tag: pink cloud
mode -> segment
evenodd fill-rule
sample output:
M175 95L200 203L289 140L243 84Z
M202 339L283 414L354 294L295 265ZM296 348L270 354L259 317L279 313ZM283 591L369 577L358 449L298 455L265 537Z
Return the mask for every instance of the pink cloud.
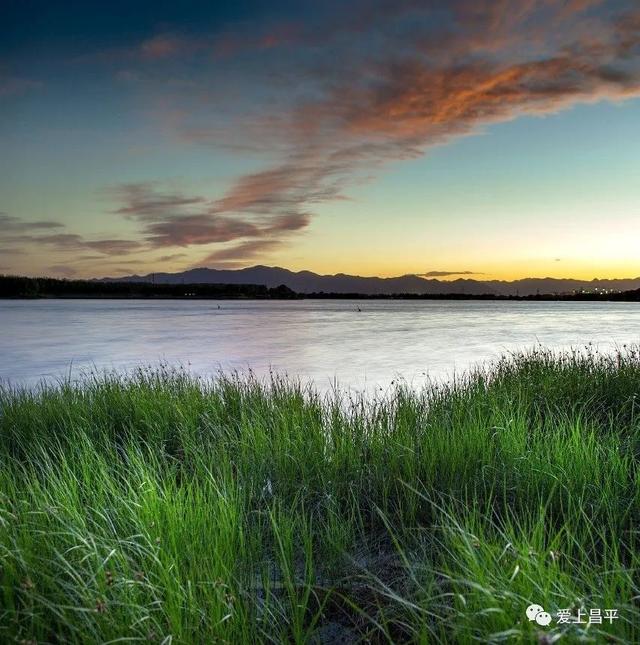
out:
M143 57L152 60L157 60L173 56L180 52L185 43L176 36L166 35L158 35L143 41L140 45L140 51Z

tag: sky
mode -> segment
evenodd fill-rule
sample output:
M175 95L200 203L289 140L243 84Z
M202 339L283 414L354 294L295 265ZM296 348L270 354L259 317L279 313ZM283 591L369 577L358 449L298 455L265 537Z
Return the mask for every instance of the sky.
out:
M640 6L636 0L294 0L237 0L233 2L104 2L5 0L0 28L0 273L78 278L179 271L195 267L238 268L260 264L327 273L391 276L411 273L440 278L516 279L526 277L620 278L640 276Z

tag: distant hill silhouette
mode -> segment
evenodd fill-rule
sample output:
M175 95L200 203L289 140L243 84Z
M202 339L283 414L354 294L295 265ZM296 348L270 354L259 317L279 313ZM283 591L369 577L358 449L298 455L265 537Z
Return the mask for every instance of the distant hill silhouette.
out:
M542 278L527 278L513 281L461 279L446 281L425 278L411 274L389 278L356 276L340 273L333 275L322 275L307 271L294 272L283 268L258 265L253 267L235 270L224 269L197 268L177 273L160 273L112 278L103 278L102 281L117 282L154 282L158 284L255 284L273 288L284 285L296 292L303 294L324 292L333 293L356 293L372 295L407 294L450 294L524 296L539 294L568 294L579 290L592 291L598 289L625 291L640 288L640 277L625 279L599 279L589 280Z

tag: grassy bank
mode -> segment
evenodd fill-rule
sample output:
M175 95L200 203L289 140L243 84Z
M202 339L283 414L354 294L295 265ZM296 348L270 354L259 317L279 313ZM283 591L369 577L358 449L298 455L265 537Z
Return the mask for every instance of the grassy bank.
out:
M180 372L139 372L131 377L90 377L82 388L66 385L33 393L4 391L0 396L0 641L89 643L122 640L183 643L308 642L531 642L640 641L638 524L640 435L640 358L636 350L607 358L588 351L559 357L540 351L509 358L445 387L415 393L401 385L378 401L325 399L297 385L277 379L267 385L245 378L199 382ZM561 609L617 608L619 618L599 624L556 624L543 628L525 617L525 608L534 601L553 614Z

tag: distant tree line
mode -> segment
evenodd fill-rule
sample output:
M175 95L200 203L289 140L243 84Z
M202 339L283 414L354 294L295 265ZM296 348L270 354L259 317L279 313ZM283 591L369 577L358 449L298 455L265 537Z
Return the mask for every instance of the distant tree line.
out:
M569 294L548 294L516 295L478 294L451 293L419 294L406 293L388 294L338 293L330 292L315 292L306 294L302 297L313 299L345 299L368 300L387 300L391 299L414 300L502 300L525 301L640 301L640 289L636 290L606 293L580 292Z
M12 276L0 276L0 297L7 298L201 298L205 299L222 298L237 299L241 298L254 299L282 299L297 298L295 292L283 285L273 288L255 284L156 284L145 282L113 282L85 280L74 280L47 278L35 278Z
M319 292L299 294L284 285L272 288L257 284L156 284L148 282L116 282L93 280L74 280L40 277L0 276L0 298L172 298L215 299L359 299L363 300L388 299L419 300L496 300L543 301L640 301L640 289L614 293L600 293L580 292L572 294L539 294L522 296L512 295L445 293L439 294L372 294Z

